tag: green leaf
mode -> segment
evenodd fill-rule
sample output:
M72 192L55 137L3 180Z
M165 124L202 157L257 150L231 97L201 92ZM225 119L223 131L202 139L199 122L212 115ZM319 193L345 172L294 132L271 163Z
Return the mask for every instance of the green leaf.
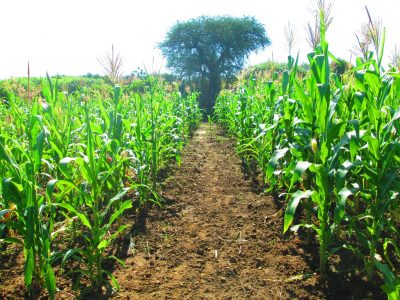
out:
M35 219L37 218L35 206L28 206L25 210L25 211L26 233L24 237L24 241L25 247L30 249L30 248L34 246L35 230Z
M15 169L15 171L19 171L19 167L13 159L8 155L6 150L4 146L0 140L0 161L3 160L5 161Z
M76 164L81 167L80 170L82 174L82 177L91 184L93 184L93 180L97 180L97 178L95 174L93 172L93 177L91 176L92 174L90 164L87 157L83 158L80 157L76 158Z
M293 172L293 176L291 177L291 181L290 188L294 187L293 186L298 180L302 175L309 167L312 163L311 163L307 161L301 161L297 162L295 169Z
M106 257L106 259L110 259L114 260L120 265L123 267L126 265L124 260L120 259L117 257L113 255L110 255Z
M113 284L115 289L118 290L120 289L120 287L116 279L113 275L113 274L106 270L102 270L102 272L106 274L111 280Z
M344 187L339 193L339 198L337 202L336 200L336 207L334 213L334 220L336 224L339 224L343 217L345 212L345 207L347 198L352 195L353 195L353 192L349 189L346 187Z
M290 230L293 232L297 232L300 227L304 227L308 229L311 229L318 233L319 231L318 227L316 225L312 224L300 223L302 224L298 224L291 227Z
M52 194L55 188L56 184L59 181L52 179L54 180L50 180L47 184L46 190L46 194L49 200L50 199L51 199Z
M380 262L375 260L374 264L375 264L376 268L383 274L385 284L381 286L382 290L387 294L389 300L396 300L400 299L400 279L397 279L394 274L390 269L389 266Z
M44 125L42 129L36 138L36 142L33 147L33 151L35 162L34 166L35 168L35 172L36 172L40 169L43 152L46 140L50 133L49 132L48 130Z
M73 213L81 220L82 224L90 229L92 229L92 227L88 219L87 218L84 214L80 213L71 205L67 203L56 203L55 206L58 206L68 210L69 211Z
M73 183L65 180L58 180L54 179L56 180L50 180L47 185L46 190L46 197L47 195L48 199L51 199L55 188L58 185L63 187L67 187L69 188L68 191L69 191L73 189L78 189ZM63 192L65 192L64 190Z
M132 201L130 200L125 200L127 201L123 202L120 208L112 214L108 223L109 226L111 226L115 220L119 218L125 210L131 208L132 206Z
M287 87L289 83L289 73L286 69L284 72L283 70L282 77L282 95L285 95L287 90Z
M338 124L334 124L328 128L328 132L327 141L328 144L334 143L335 140L339 139L340 135L342 135L347 125L347 122L339 122Z
M394 253L400 258L400 247L398 246L397 245L395 240L387 238L385 238L385 241L383 245L384 253L385 258L387 263L394 269L395 267L390 258L389 254L387 250L389 245L392 245L394 249Z
M351 168L361 165L361 162L359 161L352 163L348 160L347 160L341 164L338 170L336 170L335 177L335 188L336 190L340 190L344 187L345 183L346 176Z
M4 200L5 200L9 203L15 203L17 207L17 209L22 210L26 207L26 203L24 200L23 190L23 186L20 184L16 182L14 178L10 177L11 178L4 178L2 181L2 196Z
M34 264L34 255L33 248L28 248L30 249L25 249L26 253L25 264L24 271L24 275L25 283L28 287L31 285L33 276Z
M370 71L366 71L368 72L365 72L364 77L365 82L368 86L369 89L371 89L374 95L378 95L381 84L378 76L379 75L374 72Z
M53 270L50 265L48 265L45 277L45 281L47 289L49 293L51 299L55 299L56 287L56 281L55 276Z
M110 206L115 202L123 198L128 191L132 189L130 187L126 187L122 189L119 193L109 200L109 202L108 206Z
M275 167L277 163L280 158L284 157L284 156L287 152L290 149L286 147L285 148L279 149L275 151L270 160L269 163L270 164Z
M70 167L71 162L73 162L77 159L76 158L66 157L62 159L61 159L59 163L59 168L60 170L67 179L71 178L70 170L69 165Z
M384 126L383 130L387 130L388 128L392 127L396 120L400 119L400 109L398 109L395 113L391 120Z
M101 249L105 248L109 245L109 241L107 240L103 240L98 244L97 248L101 250Z
M65 262L70 258L76 254L82 254L82 250L77 248L72 248L74 249L69 249L65 254L63 257L61 264L61 267L64 268Z
M47 86L49 90L48 99L47 97L48 102L53 102L54 95L54 91L52 82L50 77L47 71L46 72L46 77L48 86Z
M366 138L368 143L368 149L369 151L372 155L375 160L378 161L380 156L379 149L379 142L376 138L371 136L367 136Z
M316 174L316 181L315 181L318 187L318 193L320 197L320 199L325 199L329 192L329 185L330 187L328 180L328 171L326 167L322 165L318 164L313 164L309 167L310 171Z
M267 172L266 171L268 179L273 173L275 169L279 159L280 159L285 156L285 155L289 150L289 148L285 147L286 148L279 149L275 151L268 163Z
M325 98L325 100L328 100L330 95L330 84L328 83L322 83L317 85L318 91L322 99Z
M9 244L14 243L18 244L22 246L24 245L24 243L21 239L13 237L6 237L8 238L0 239L1 242L9 243L11 243Z
M285 211L284 222L284 226L283 233L285 233L289 228L292 223L296 209L301 199L308 198L313 194L313 192L308 190L306 191L296 191L292 196Z
M51 145L51 149L56 152L59 157L63 157L63 153L62 151L54 141L49 141L50 145ZM52 132L53 134L53 131Z

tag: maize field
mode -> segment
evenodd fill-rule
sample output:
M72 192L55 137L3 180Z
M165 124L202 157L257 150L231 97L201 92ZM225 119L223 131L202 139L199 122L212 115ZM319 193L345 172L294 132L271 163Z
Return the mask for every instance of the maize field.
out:
M367 59L357 58L356 65L340 76L331 71L330 62L337 60L329 51L328 44L322 33L320 45L308 57L310 71L303 76L297 76L298 61L289 55L287 70L280 74L261 75L245 74L240 78L235 89L223 91L217 101L215 118L237 141L237 151L247 169L262 182L264 193L272 193L284 201L283 235L290 231L302 231L310 244L314 238L319 244L319 276L325 280L329 273L329 260L332 254L341 251L356 257L363 262L363 271L369 281L374 282L378 274L384 278L383 289L390 299L400 299L400 247L399 243L400 213L400 73L394 68L384 71L382 65L383 43L381 39L377 54L370 52Z
M84 280L90 289L98 293L108 281L117 288L118 284L113 276L102 264L108 260L120 260L105 251L128 227L119 221L125 211L132 208L138 209L149 201L158 204L161 200L157 192L160 172L173 162L180 164L181 150L187 138L197 126L202 116L196 102L196 93L184 98L177 92L166 92L164 84L157 78L149 76L144 93L133 93L118 86L114 87L109 98L103 99L100 94L75 93L71 94L60 92L57 82L48 78L41 81L42 97L29 97L29 85L27 98L20 98L12 94L8 101L0 105L0 176L2 181L0 191L0 229L3 243L15 243L23 247L24 259L24 278L28 296L33 296L37 288L46 287L50 298L56 298L56 280L53 267L56 263L63 269L65 264L75 261L80 267L75 270L77 282ZM72 247L57 251L63 243Z
M33 86L29 81L24 96L12 92L0 105L0 257L12 248L23 252L24 297L58 299L60 278L70 278L78 299L105 294L105 290L113 290L106 295L128 300L130 291L147 293L143 299L185 298L198 288L196 296L226 299L237 298L270 298L264 293L273 286L276 298L298 298L290 291L283 295L285 285L304 285L310 294L299 294L301 299L311 295L310 286L319 288L342 271L334 268L343 257L354 263L345 273L363 280L392 300L400 298L400 72L395 66L383 67L385 33L374 41L375 51L357 58L355 64L339 74L331 65L340 61L330 51L322 23L319 45L307 56L309 69L299 71L299 55L295 58L289 55L286 70L279 72L242 72L230 88L222 89L216 101L213 116L208 116L208 124L200 125L203 115L198 105L198 93L190 93L184 97L155 76L146 76L140 93L118 85L107 90L88 90L78 88L72 93L62 92L57 79L45 78ZM137 215L151 204L149 234L136 238L123 216L130 212ZM173 165L182 166L185 144L194 133L194 141L186 158L189 166L183 167L168 194L162 191L168 185L162 175ZM309 266L286 271L283 260L305 263L299 256L310 258L303 250L318 249L318 267ZM110 249L130 238L127 257L119 257ZM240 166L261 192L257 194L248 186L242 189ZM307 246L289 250L278 244L296 240ZM264 241L261 232L273 231L279 226L279 238L270 233L271 243ZM137 286L120 293L119 278ZM315 277L318 284L307 286L304 282ZM237 156L229 154L233 139ZM271 213L263 215L258 210Z

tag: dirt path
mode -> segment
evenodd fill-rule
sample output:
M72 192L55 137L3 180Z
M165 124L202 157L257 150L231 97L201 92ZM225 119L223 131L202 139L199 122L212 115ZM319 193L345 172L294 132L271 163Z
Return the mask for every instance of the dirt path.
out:
M167 201L167 206L162 209L151 209L147 216L144 231L133 237L125 268L119 268L114 273L121 286L119 297L126 299L267 299L322 298L323 294L315 287L317 280L309 266L310 257L296 244L296 240L282 241L282 216L270 196L260 196L252 191L250 182L244 180L240 165L240 161L235 154L232 142L218 134L215 127L211 134L207 124L203 124L195 134L183 157L181 168L165 182L163 196ZM304 274L310 274L309 279L299 279Z

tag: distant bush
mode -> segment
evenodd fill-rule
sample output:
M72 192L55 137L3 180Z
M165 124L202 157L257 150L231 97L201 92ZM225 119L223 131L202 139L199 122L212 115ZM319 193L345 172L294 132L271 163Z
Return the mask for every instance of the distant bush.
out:
M287 63L270 61L266 61L268 62L261 63L254 66L248 67L248 71L252 73L265 73L269 75L273 75L275 73L281 74L283 71L287 70ZM298 65L298 69L297 74L303 77L308 71L309 70L309 66L307 63L303 63Z
M346 60L339 58L337 58L337 61L332 61L331 65L330 65L332 72L336 74L340 77L341 77L348 71L352 68L352 67L351 63L346 61Z

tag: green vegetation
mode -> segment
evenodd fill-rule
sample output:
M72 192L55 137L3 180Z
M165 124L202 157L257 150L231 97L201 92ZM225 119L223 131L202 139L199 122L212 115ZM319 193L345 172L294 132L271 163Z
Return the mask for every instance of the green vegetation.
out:
M314 51L308 54L309 70L305 75L298 76L298 61L290 56L285 70L278 76L274 73L272 77L260 76L242 76L235 90L223 90L216 103L216 119L238 142L237 149L245 164L256 176L260 173L264 191L284 195L287 199L283 231L304 229L308 242L314 235L319 245L320 262L319 267L320 278L325 279L329 274L328 264L330 255L338 251L349 251L362 260L364 273L372 283L380 272L385 283L382 287L390 299L398 299L400 292L400 253L399 248L400 170L400 109L400 74L393 69L385 71L382 66L384 43L384 31L375 42L376 53L371 52L365 57L357 58L356 65L341 76L331 71L331 61L341 64L329 51L324 28L321 21L320 40ZM294 220L299 220L297 225L293 225Z
M201 17L174 25L163 42L159 46L173 71L185 80L178 83L176 75L151 76L138 69L128 78L122 76L122 58L112 50L100 60L108 76L87 75L82 77L61 76L42 78L23 78L0 81L0 242L14 244L23 249L26 297L35 297L45 287L51 300L56 298L58 274L64 273L74 279L74 288L83 296L103 294L105 288L118 289L118 283L106 265L109 260L124 263L109 250L128 226L122 220L128 210L137 211L147 204L161 205L163 200L158 193L161 173L173 163L180 165L183 146L202 118L201 105L205 110L211 137L214 123L218 123L237 140L237 150L247 171L260 182L265 193L271 193L284 204L283 235L293 230L308 244L316 242L319 252L319 279L324 282L332 271L329 267L333 254L350 255L359 261L352 269L373 284L380 284L389 299L400 299L400 88L399 55L396 50L388 70L382 64L386 34L368 13L369 22L365 24L354 53L359 54L354 66L330 53L325 34L332 19L329 15L332 7L327 1L317 0L316 23L307 25L307 40L314 50L307 55L308 63L299 66L299 58L288 55L288 63L267 62L242 71L234 84L232 78L242 67L250 52L268 46L270 42L262 25L253 18ZM286 33L290 53L295 41L295 32L289 23ZM203 94L189 93L193 83ZM168 241L166 232L161 239ZM221 90L224 81L227 89Z
M0 230L3 237L2 242L17 243L23 246L25 259L24 273L28 296L34 295L38 288L46 285L50 298L55 298L56 282L54 266L58 265L64 268L71 258L80 266L75 271L78 285L84 277L92 292L100 292L109 280L117 288L118 284L112 275L102 264L107 260L120 260L106 252L108 246L128 227L119 222L124 211L133 207L137 209L148 201L159 203L163 200L157 195L159 171L174 161L180 163L180 156L185 140L196 127L201 117L195 94L191 94L184 98L176 91L166 92L167 86L157 77L148 76L144 81L143 93L136 93L118 86L107 90L109 96L102 97L96 85L70 94L61 91L60 86L72 82L67 78L41 80L37 82L31 80L26 88L20 85L21 97L12 91L7 91L7 100L0 105L0 176L2 180L0 191ZM39 91L33 96L32 90Z

